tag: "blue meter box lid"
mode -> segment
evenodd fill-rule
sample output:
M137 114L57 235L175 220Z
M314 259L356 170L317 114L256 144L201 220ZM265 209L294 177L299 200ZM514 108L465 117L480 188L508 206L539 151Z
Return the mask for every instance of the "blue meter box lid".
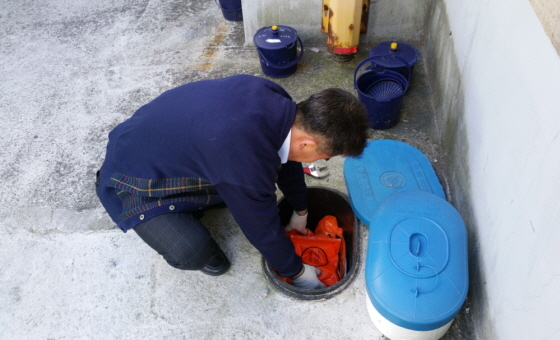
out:
M377 311L388 320L397 325L411 330L426 331L436 329L445 325L454 318L465 301L468 289L468 256L466 228L461 217L452 205L437 195L420 191L407 191L393 194L380 203L372 216L366 262L366 286L369 298Z
M445 193L429 160L422 152L410 145L402 142L390 140L369 141L361 157L347 157L344 164L344 176L353 210L361 221L366 225L371 226L371 217L378 205L387 197L397 192L416 190L428 192L445 199Z

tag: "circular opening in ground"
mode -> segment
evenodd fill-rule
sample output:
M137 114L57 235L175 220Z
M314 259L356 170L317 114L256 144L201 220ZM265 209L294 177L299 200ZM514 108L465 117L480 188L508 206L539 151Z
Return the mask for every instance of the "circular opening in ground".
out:
M344 230L343 234L346 245L347 271L345 276L340 281L333 285L325 288L313 290L300 289L283 281L262 257L262 263L263 271L268 282L279 291L293 298L304 300L316 300L327 299L336 296L347 288L353 281L357 275L360 261L360 232L361 224L355 215L349 202L348 196L334 189L320 187L308 187L308 226L313 232L315 227L322 218L328 215L337 217L338 226ZM280 219L283 225L287 225L292 214L293 210L287 201L282 198L278 203Z

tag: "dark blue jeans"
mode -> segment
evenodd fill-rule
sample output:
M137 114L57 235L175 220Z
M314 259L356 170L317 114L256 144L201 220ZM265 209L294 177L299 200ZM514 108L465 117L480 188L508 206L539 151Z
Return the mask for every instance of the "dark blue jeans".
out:
M169 213L157 216L136 226L133 229L142 239L146 243L160 254L166 260L169 265L182 270L200 270L209 262L213 254L220 251L219 246L211 236L209 232L192 213Z

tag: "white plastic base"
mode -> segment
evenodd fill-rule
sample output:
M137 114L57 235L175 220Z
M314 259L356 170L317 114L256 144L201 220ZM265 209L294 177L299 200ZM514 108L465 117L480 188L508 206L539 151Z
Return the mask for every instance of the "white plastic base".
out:
M436 340L441 338L447 332L451 325L453 320L441 327L430 331L419 331L407 329L397 325L388 320L379 313L373 305L368 295L367 300L367 310L375 326L383 335L392 340Z

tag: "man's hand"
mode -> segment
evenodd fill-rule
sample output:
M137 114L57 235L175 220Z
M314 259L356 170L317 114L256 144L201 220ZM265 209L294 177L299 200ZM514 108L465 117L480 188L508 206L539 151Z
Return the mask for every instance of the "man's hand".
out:
M308 214L307 210L306 210L298 212L294 211L292 215L289 223L284 230L288 231L294 229L300 232L301 234L306 235L307 233L306 227L307 223L307 218Z
M317 276L321 274L320 270L312 266L303 263L303 269L299 274L292 278L292 282L294 286L299 288L306 289L315 289L324 288L327 286L319 280Z

